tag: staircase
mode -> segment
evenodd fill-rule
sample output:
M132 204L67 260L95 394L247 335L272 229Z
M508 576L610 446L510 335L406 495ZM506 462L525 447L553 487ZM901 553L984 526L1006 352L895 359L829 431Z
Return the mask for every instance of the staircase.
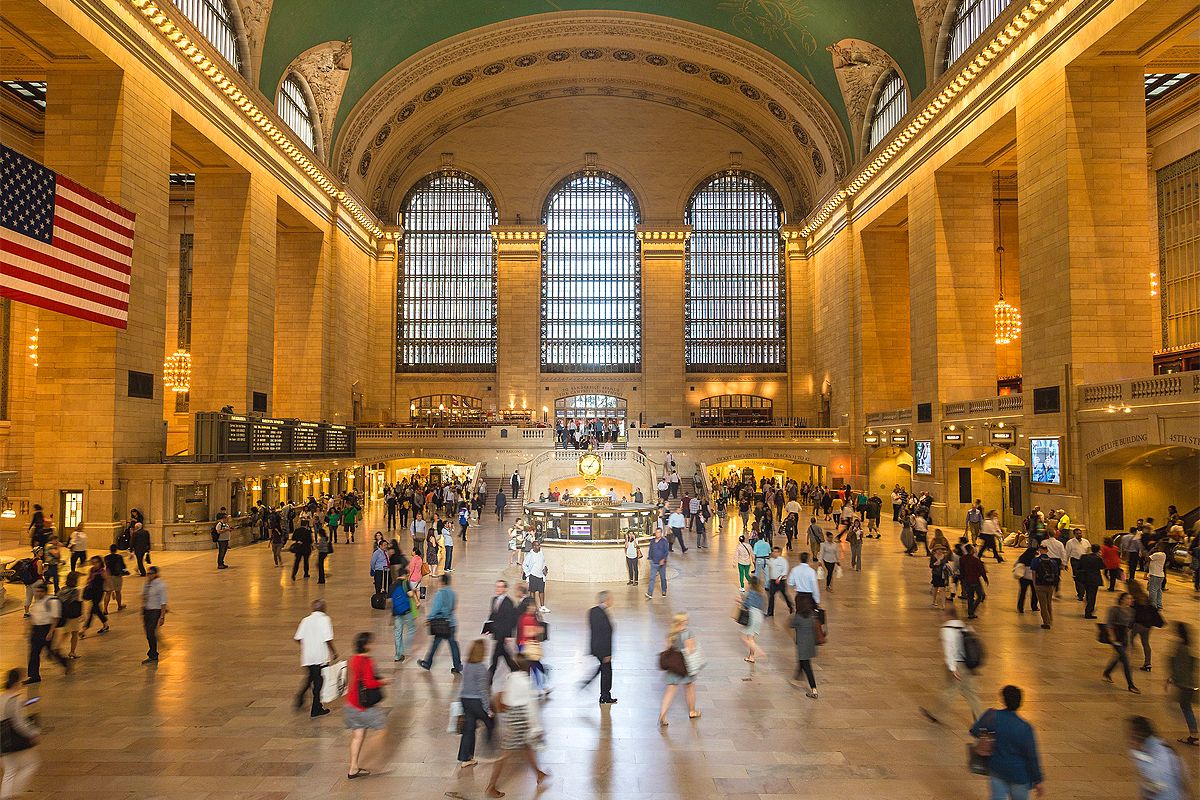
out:
M520 499L524 493L524 486L519 490L516 497L511 496L511 474L501 477L485 476L485 482L487 489L488 503L493 503L501 488L503 487L510 505L515 501Z

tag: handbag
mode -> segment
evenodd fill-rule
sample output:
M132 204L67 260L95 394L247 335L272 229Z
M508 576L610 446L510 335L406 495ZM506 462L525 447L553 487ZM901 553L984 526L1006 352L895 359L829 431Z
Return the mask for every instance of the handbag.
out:
M734 619L738 625L744 627L748 625L750 620L750 614L749 609L745 604L739 603L734 612Z
M678 649L674 647L670 647L660 653L658 664L660 669L679 677L686 677L688 673L685 659L682 652Z
M706 660L703 655L698 643L694 643L694 648L690 651L685 649L682 652L688 677L689 676L695 676L706 664Z
M383 698L383 692L381 687L366 687L360 677L358 682L357 693L359 705L365 708L370 708L380 703Z
M995 748L995 732L981 727L980 732L975 741L967 745L968 759L968 768L974 774L985 775L989 773L989 762ZM980 721L980 725L984 724L984 719L994 712L989 710Z
M827 575L827 571L823 564L817 568L817 577L818 581L825 579Z
M827 633L824 624L814 618L813 623L814 643L819 646L825 644L827 640Z
M429 634L434 637L447 639L451 638L452 630L448 619L441 617L428 618Z

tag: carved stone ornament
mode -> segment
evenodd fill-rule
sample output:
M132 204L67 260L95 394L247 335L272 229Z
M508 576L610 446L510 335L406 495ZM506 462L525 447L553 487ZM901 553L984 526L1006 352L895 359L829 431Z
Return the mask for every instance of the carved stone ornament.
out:
M914 8L918 21L927 69L927 81L932 82L935 78L938 71L934 65L937 54L939 41L949 8L958 0L913 0Z
M264 44L267 32L267 27L274 0L239 0L238 5L241 14L242 26L248 50L248 57L252 71L249 77L256 79L260 70Z
M894 67L894 63L884 50L868 42L857 39L844 39L825 48L830 52L838 82L841 90L856 143L861 146L861 137L873 92L881 76Z
M298 73L308 85L315 106L313 110L317 118L316 122L321 144L320 152L327 155L330 151L333 126L348 78L352 57L352 40L348 38L345 42L333 41L323 43L306 50L289 65L288 71Z

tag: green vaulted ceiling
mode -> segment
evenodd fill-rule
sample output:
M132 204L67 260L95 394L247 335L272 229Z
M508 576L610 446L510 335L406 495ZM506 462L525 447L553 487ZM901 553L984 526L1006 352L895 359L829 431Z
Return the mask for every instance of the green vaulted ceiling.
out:
M646 13L675 18L732 34L772 53L813 83L848 126L847 117L827 46L848 37L865 40L885 50L900 66L910 83L913 97L924 88L925 69L913 0L572 0L275 0L271 13L260 74L260 89L272 98L283 72L297 55L319 43L353 37L353 62L336 123L339 128L346 116L379 79L410 56L442 40L479 27L519 17L548 12L610 10Z

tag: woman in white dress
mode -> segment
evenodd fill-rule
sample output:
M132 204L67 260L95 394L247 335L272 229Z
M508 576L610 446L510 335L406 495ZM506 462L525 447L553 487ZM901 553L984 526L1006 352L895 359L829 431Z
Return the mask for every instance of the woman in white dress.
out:
M492 709L496 713L502 713L504 726L501 742L502 755L496 760L485 794L486 798L502 798L505 793L500 791L497 785L509 756L515 752L521 751L534 772L539 786L549 777L548 773L540 769L533 747L542 741L544 736L528 673L528 661L519 654L515 659L518 669L507 675L503 686L493 697Z

